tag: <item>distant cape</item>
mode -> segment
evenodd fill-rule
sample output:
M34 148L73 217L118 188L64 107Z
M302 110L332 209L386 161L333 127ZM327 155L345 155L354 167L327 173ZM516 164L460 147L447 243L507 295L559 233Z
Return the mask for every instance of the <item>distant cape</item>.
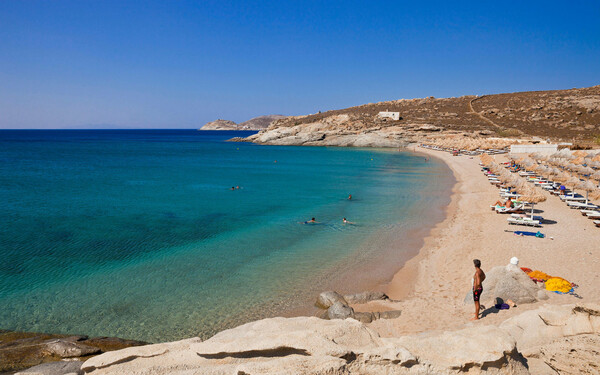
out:
M198 130L261 130L267 128L272 123L277 120L282 119L288 117L281 115L266 115L253 118L249 120L238 124L232 121L228 120L219 119L205 124Z

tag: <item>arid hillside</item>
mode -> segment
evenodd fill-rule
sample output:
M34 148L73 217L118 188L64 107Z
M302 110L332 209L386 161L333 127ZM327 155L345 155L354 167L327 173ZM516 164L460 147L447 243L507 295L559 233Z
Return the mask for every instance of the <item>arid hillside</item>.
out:
M523 92L480 96L466 96L454 98L441 98L405 99L369 104L304 116L289 117L274 122L268 129L272 129L319 123L343 114L347 121L338 122L337 126L346 131L363 131L372 128L384 129L388 127L400 128L404 127L431 126L446 132L470 132L507 137L514 136L533 136L560 141L574 142L580 144L590 144L598 140L600 133L600 86L586 88L565 90ZM376 116L381 111L400 112L401 120L381 119Z

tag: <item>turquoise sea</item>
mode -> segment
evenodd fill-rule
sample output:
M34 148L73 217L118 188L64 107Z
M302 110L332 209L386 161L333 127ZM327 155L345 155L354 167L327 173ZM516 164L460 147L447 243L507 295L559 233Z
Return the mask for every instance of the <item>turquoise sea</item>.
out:
M201 132L193 130L125 130L21 131L0 130L0 329L122 337L156 342L194 336L208 337L217 331L259 318L308 311L320 291L330 288L354 293L388 280L409 256L415 253L428 230L442 219L454 179L444 163L408 151L311 147L269 146L224 142L240 132ZM314 216L318 224L300 224ZM343 217L356 224L342 224Z

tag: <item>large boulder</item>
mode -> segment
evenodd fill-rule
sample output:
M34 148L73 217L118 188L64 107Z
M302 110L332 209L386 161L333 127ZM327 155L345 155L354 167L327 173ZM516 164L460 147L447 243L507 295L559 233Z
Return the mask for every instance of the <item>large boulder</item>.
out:
M375 300L386 300L390 298L386 294L382 292L370 291L366 291L364 292L352 294L342 296L350 304L363 304Z
M506 266L495 267L486 273L486 279L482 282L483 292L481 296L481 301L490 301L496 298L500 298L505 301L510 299L518 304L531 303L548 298L546 292L530 279L531 278L516 265L510 264ZM466 303L473 303L473 298L471 290L467 294L464 301Z
M100 353L102 349L95 347L89 346L76 341L70 341L59 339L57 340L52 340L46 344L45 351L51 354L62 358L66 358L79 357L87 355Z
M320 308L327 309L337 302L347 305L349 304L344 297L338 293L334 291L326 291L321 293L318 297L315 305Z
M355 314L354 309L345 304L337 302L330 306L327 311L327 315L329 319L339 319L354 318Z

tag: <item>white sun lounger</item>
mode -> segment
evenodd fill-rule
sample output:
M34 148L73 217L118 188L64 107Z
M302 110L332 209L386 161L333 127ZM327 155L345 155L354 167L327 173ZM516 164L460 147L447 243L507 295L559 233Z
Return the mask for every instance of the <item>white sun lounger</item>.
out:
M517 225L536 226L535 227L541 226L540 221L527 218L521 218L523 217L518 218L514 217L510 216L512 217L507 218L508 224Z
M600 208L598 206L591 203L580 202L576 201L568 201L567 204L570 208L581 209L596 209Z
M496 213L514 213L523 210L524 206L523 204L519 205L515 205L515 207L509 208L502 206L495 206L495 209Z
M595 211L595 212L588 213L586 216L591 219L600 219L600 213L599 211Z
M600 227L600 220L595 220L593 221L596 226L599 227Z
M586 199L586 198L582 196L577 196L567 195L565 196L560 196L560 199L564 201L585 201Z

